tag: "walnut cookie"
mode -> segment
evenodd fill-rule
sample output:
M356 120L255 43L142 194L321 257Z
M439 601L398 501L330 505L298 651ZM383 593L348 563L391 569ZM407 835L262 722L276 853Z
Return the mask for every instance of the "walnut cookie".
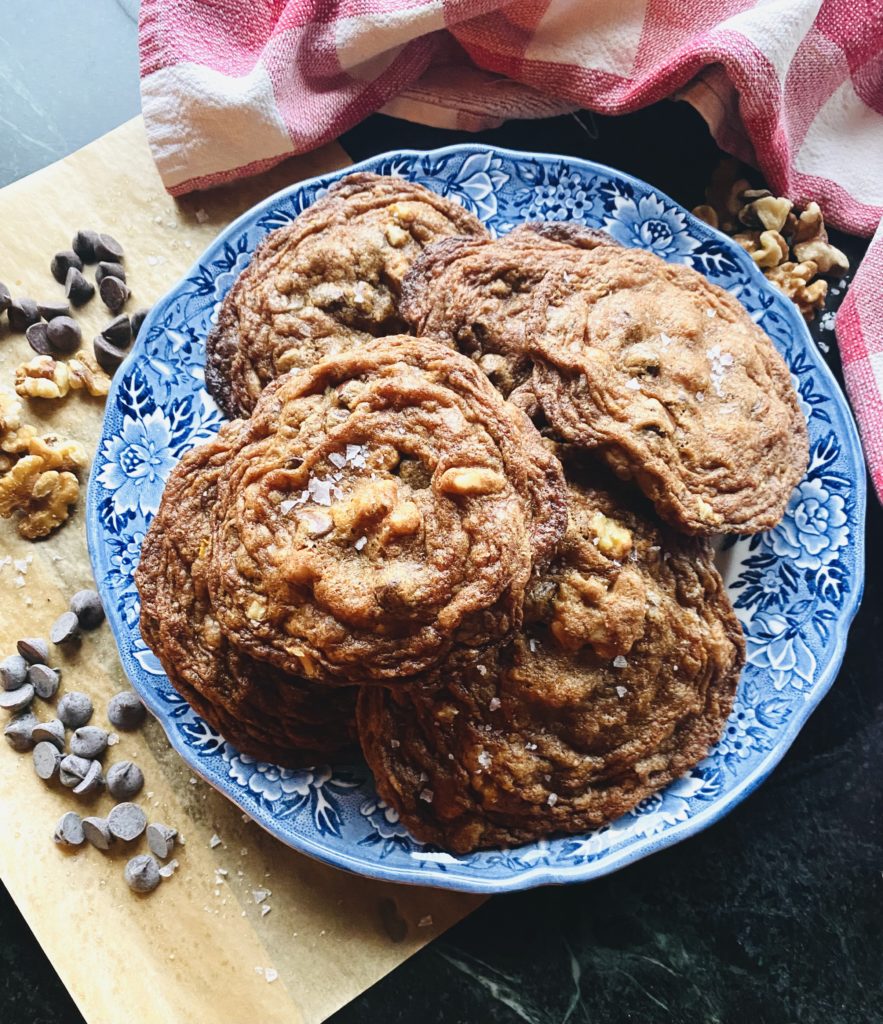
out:
M400 313L418 335L445 339L476 361L506 397L529 378L532 364L524 342L525 321L533 292L551 268L582 251L602 245L618 245L608 234L575 223L527 223L498 238L446 238L430 244L414 261L403 282Z
M207 338L206 386L229 417L250 415L260 392L269 382L288 370L307 368L326 356L339 354L374 337L396 334L406 329L397 309L402 280L411 262L429 242L449 235L487 236L480 221L460 205L421 186L396 177L359 173L344 178L286 227L273 231L261 244L221 306L218 321Z
M550 423L564 439L597 449L619 476L632 477L653 501L660 516L683 531L699 535L720 532L752 533L770 528L780 521L793 489L804 474L808 459L807 429L785 363L768 338L735 298L688 267L669 264L644 250L599 247L548 273L535 292L526 333L535 367L531 385Z
M141 600L141 634L162 664L172 684L191 706L240 751L263 760L294 767L344 756L354 748L355 689L325 687L284 673L237 650L223 635L211 608L205 574L210 537L209 511L216 501L218 484L230 456L242 423L227 424L214 440L188 453L170 475L159 510L148 531L135 577Z
M508 636L520 624L524 595L533 571L547 564L566 525L566 497L561 465L525 415L503 399L473 361L435 342L402 336L379 339L276 381L263 394L251 418L243 424L219 487L214 519L209 578L212 603L222 629L240 648L285 670L334 683L401 678L436 666L456 644L476 645Z
M581 833L615 819L698 763L717 740L730 711L745 653L742 634L705 540L683 537L659 523L642 499L571 481L569 530L549 570L534 578L527 599L524 630L509 646L457 653L439 684L362 688L357 712L360 740L381 797L393 807L415 838L458 853L523 843L554 834ZM597 469L585 479L598 480Z

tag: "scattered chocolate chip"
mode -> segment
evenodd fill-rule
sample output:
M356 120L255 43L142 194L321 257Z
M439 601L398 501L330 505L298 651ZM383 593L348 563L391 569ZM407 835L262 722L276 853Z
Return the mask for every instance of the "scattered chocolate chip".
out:
M33 750L33 764L37 776L45 781L50 781L57 774L62 758L62 753L50 742L38 742Z
M124 260L124 252L122 247L118 241L110 235L102 233L98 236L98 240L95 246L95 254L98 260L119 263Z
M34 725L32 732L33 743L47 742L52 744L59 752L64 752L65 740L65 731L63 723L59 719L55 719L45 722L39 722Z
M107 341L103 335L99 334L93 340L93 352L97 363L108 375L112 377L125 359L126 353L118 347Z
M120 349L124 349L128 347L132 340L132 327L130 319L127 315L123 314L113 320L101 331L101 335L106 341Z
M132 336L137 339L144 321L150 312L150 308L143 308L134 312L131 316Z
M4 690L14 690L26 683L28 664L20 654L6 656L0 664L0 681Z
M99 286L99 293L102 301L112 313L117 314L123 308L131 293L127 285L116 277L104 277Z
M28 298L22 298L10 302L8 309L8 318L10 327L14 332L25 333L28 327L41 320L36 302Z
M71 847L81 846L84 841L84 830L83 823L79 815L71 811L64 814L56 826L53 837L56 844Z
M75 307L81 307L93 297L95 292L95 286L85 278L81 271L71 266L65 280L65 291L66 295Z
M105 614L102 602L98 593L92 589L84 589L75 593L71 599L69 609L77 616L81 629L90 630L97 628L104 620Z
M72 243L72 247L76 255L86 263L94 263L99 258L96 251L99 241L99 237L98 233L92 230L80 230L74 237Z
M87 724L93 713L92 701L87 694L77 691L72 691L65 694L57 704L57 717L69 728L75 729Z
M53 644L58 645L68 643L77 638L79 634L80 627L77 615L71 611L67 611L58 617L53 624L50 630L50 639Z
M72 250L63 250L55 254L51 261L50 268L52 275L57 282L61 284L65 283L68 271L72 267L78 270L82 271L83 267L83 260Z
M50 355L52 350L49 342L46 323L39 322L28 327L25 332L29 344L33 351L40 355Z
M21 711L28 707L32 702L34 698L34 688L30 683L26 683L12 691L0 690L0 709L6 710L13 713Z
M144 831L147 821L145 813L138 805L125 801L114 806L108 816L108 823L110 831L115 837L125 841L132 841L138 838Z
M11 294L7 286L0 281L0 313L1 313L7 310L11 304Z
M177 834L177 829L158 823L152 823L147 826L146 835L148 846L152 853L160 859L165 860L170 854L174 847Z
M145 894L154 891L160 883L161 879L157 862L152 855L142 854L131 859L124 868L124 879L131 889L136 892Z
M107 820L99 817L90 816L83 818L82 822L85 838L93 847L106 852L110 847L113 839L108 826Z
M31 710L27 710L12 718L4 729L4 734L9 744L16 752L23 753L32 749L35 742L32 735L33 729L39 722Z
M70 749L73 754L93 760L103 757L108 745L108 732L96 726L84 726L75 730L70 741Z
M28 674L28 681L34 687L36 695L44 700L51 700L57 692L60 681L60 671L46 665L38 664L29 667Z
M123 761L113 764L107 771L107 786L111 796L118 800L130 800L140 792L144 784L144 778L141 769L131 761Z
M38 311L43 320L48 322L58 317L69 316L71 311L68 303L55 302L51 303L38 304Z
M48 645L45 639L32 637L18 640L16 645L18 652L28 663L33 664L39 663L44 664L48 661L49 650Z
M143 723L146 713L146 709L136 694L131 691L122 691L111 698L108 704L107 713L108 720L116 728L125 731L130 731L136 729Z
M78 786L89 774L92 764L91 760L72 754L67 754L61 761L59 767L59 774L62 785L72 789Z
M69 316L59 316L48 322L47 333L49 342L55 352L62 354L71 354L79 349L82 341L82 332L78 323Z
M82 798L88 798L94 795L102 789L105 783L105 778L99 762L93 760L90 765L89 770L80 783L73 790L75 796Z
M118 263L101 261L96 269L95 276L96 283L100 284L103 279L107 277L114 277L124 282L126 281L126 276L125 269Z

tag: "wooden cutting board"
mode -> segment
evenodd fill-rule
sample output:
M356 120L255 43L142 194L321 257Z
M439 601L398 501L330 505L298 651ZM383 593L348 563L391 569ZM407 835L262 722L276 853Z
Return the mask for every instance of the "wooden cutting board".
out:
M322 1021L480 903L480 898L369 881L319 864L282 846L189 771L170 747L159 724L151 719L140 733L122 735L104 761L132 759L142 767L147 783L139 800L151 819L177 826L187 843L177 851L178 872L149 897L135 897L123 883L122 868L132 852L147 852L143 839L136 849L103 854L88 846L66 854L51 841L56 820L68 809L104 816L113 802L106 794L84 812L68 790L47 787L34 774L31 758L0 745L0 875L89 1024L136 1020L141 1024L292 1024ZM350 163L336 143L241 184L173 201L162 189L139 117L66 159L0 191L0 278L14 293L43 301L63 298L49 271L49 260L81 227L109 231L125 246L132 297L128 310L153 303L187 270L218 230L261 198L290 183ZM85 472L80 502L70 521L49 540L24 542L9 521L0 522L0 657L12 652L21 635L45 635L73 592L92 583L83 519ZM106 727L106 699L127 685L106 623L72 654L52 657L63 669L62 689L84 689L95 702L94 724ZM92 453L99 433L104 402L76 392L57 402L31 402L26 412L38 427L75 437ZM33 355L24 338L0 327L0 388L11 388L15 366ZM96 297L78 317L87 343L110 317ZM54 718L53 708L37 700L38 717ZM260 905L252 894L263 888L272 893Z

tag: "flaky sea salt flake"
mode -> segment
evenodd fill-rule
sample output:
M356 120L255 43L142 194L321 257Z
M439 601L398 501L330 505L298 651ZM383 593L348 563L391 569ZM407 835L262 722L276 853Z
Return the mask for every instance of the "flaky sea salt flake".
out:
M628 667L628 662L626 658L622 655L617 655L613 660L613 666L620 669Z

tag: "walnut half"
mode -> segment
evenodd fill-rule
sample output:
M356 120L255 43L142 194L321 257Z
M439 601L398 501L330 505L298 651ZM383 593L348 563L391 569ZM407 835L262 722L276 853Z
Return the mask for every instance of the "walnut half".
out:
M54 399L65 397L70 390L85 389L91 396L102 397L108 395L110 379L88 354L82 353L65 363L46 355L38 356L19 366L16 371L15 384L16 392L20 397Z

